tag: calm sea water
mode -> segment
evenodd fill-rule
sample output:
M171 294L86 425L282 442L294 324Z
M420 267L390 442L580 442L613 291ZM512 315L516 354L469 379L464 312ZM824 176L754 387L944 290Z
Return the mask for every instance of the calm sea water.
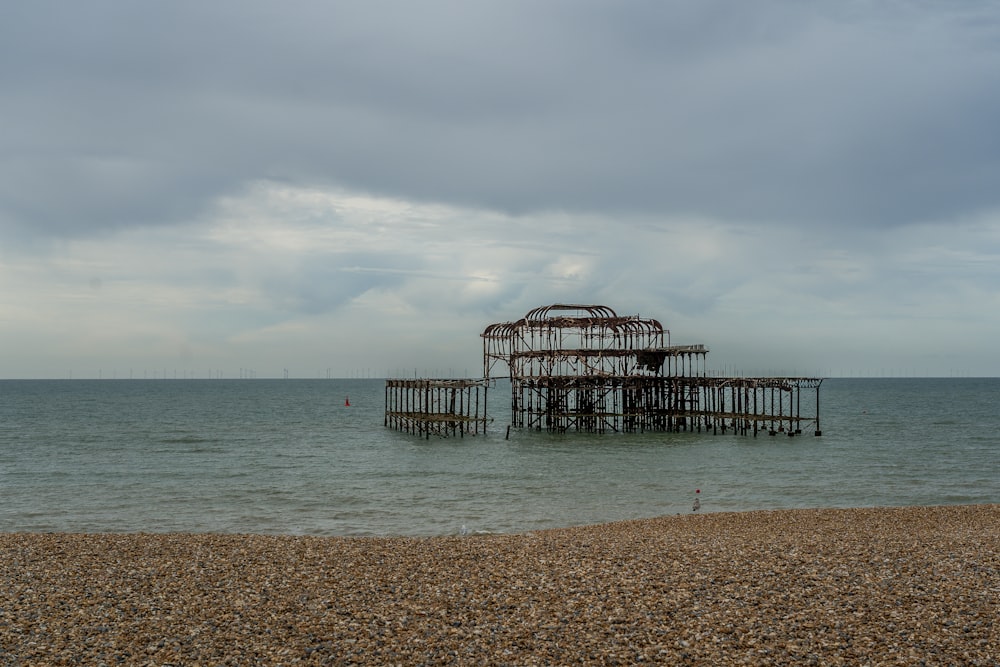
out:
M458 533L464 525L472 532L513 532L687 512L698 488L703 511L1000 502L1000 379L829 379L820 389L822 437L750 436L695 434L563 435L513 431L507 440L509 394L506 385L490 390L493 423L487 436L425 440L383 428L384 384L381 380L124 380L0 381L0 531L237 532L331 535L429 535Z

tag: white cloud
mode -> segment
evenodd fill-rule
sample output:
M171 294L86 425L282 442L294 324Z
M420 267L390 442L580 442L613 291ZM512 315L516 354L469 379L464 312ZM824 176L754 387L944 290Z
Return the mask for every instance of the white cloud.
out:
M592 302L658 319L671 329L674 343L708 343L713 367L739 368L746 372L830 372L887 365L941 372L960 366L997 373L991 342L998 329L998 217L984 216L948 226L923 225L869 232L863 239L788 227L754 228L704 219L569 217L562 214L507 216L491 211L260 182L240 197L221 199L210 218L193 225L119 231L96 239L65 242L48 254L19 262L6 255L0 274L4 284L26 286L4 291L2 307L11 315L0 327L0 343L21 353L6 364L3 375L95 375L102 369L178 369L183 373L219 368L231 376L250 366L263 375L278 375L284 369L307 377L329 367L344 375L363 369L477 369L481 352L478 334L491 322L517 319L533 307L556 302ZM947 370L932 360L945 353Z

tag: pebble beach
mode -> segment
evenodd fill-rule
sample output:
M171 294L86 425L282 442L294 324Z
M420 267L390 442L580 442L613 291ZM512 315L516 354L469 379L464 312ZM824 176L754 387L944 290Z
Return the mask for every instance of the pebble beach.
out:
M566 665L573 664L810 665L1000 665L1000 505L803 510L692 514L509 535L353 538L226 534L118 534L0 533L0 665Z

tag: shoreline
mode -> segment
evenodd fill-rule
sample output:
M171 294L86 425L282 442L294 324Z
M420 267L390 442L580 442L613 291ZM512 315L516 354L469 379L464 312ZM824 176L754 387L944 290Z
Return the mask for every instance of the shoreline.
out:
M915 662L998 665L1000 655L1000 504L832 509L765 510L676 515L522 533L427 537L349 537L200 533L0 533L0 663L163 664L633 664L640 662L694 664L911 664Z

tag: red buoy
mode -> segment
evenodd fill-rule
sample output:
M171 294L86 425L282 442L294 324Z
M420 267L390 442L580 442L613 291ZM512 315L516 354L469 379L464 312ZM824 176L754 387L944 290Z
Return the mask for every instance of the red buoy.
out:
M350 407L349 395L345 400L345 407Z

